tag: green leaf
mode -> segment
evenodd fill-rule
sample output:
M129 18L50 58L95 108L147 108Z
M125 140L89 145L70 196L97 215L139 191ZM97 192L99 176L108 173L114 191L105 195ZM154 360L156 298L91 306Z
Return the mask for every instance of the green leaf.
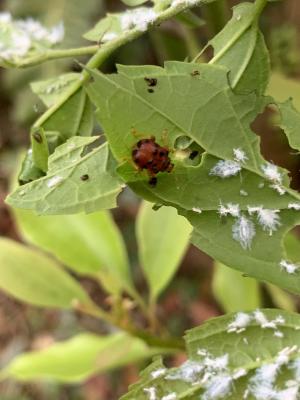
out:
M283 103L277 103L278 108L281 116L281 121L280 126L284 131L288 139L290 146L294 149L300 150L300 140L299 136L300 120L300 114L293 105L292 98Z
M82 74L76 73L67 73L54 78L42 81L39 81L31 83L31 88L34 93L37 94L47 107L51 107L53 105L59 100L62 95L64 95L69 88L71 84L79 80L81 75Z
M261 229L257 229L251 248L246 250L242 248L238 242L232 240L232 234L233 227L236 221L234 217L229 217L223 220L214 212L206 212L199 215L190 212L186 215L194 228L192 239L192 243L218 260L233 268L259 280L270 282L282 288L295 293L299 293L300 279L297 264L294 265L297 270L293 273L288 273L281 264L282 260L289 259L283 246L282 241L284 236L291 228L299 223L300 219L296 212L281 210L280 215L281 226L271 236L267 236L266 232Z
M105 41L111 38L116 37L122 33L121 20L121 13L117 13L113 14L107 14L105 18L103 18L96 24L94 28L85 33L83 37L88 40L98 42Z
M51 259L40 253L8 239L0 238L0 288L18 299L33 305L47 307L70 308L74 307L74 302L84 305L90 305L91 301L78 283L59 267L57 263Z
M160 350L148 347L142 340L130 336L124 333L118 333L108 336L100 336L89 333L82 333L64 342L58 342L43 350L25 353L18 356L0 373L0 378L14 378L21 381L48 379L56 380L62 382L81 382L91 377L96 374L124 366L130 363L137 362L146 358L150 357Z
M192 228L185 218L178 215L176 209L169 207L162 207L156 211L153 210L151 203L144 202L139 211L136 230L139 248L139 256L142 268L145 274L150 287L151 299L154 301L165 288L173 277L183 257L189 242L190 235Z
M256 6L251 3L243 3L234 7L232 19L228 22L221 32L214 37L209 43L214 49L214 57L210 62L227 67L230 71L230 80L232 87L239 91L251 91L256 90L259 94L263 94L268 84L270 71L270 65L268 53L263 36L259 30L256 22L254 16Z
M48 170L47 176L34 181L20 187L7 197L7 203L14 207L34 210L36 213L44 215L55 214L66 214L77 213L82 211L91 212L99 210L112 208L116 206L116 198L120 192L122 187L122 183L115 175L114 171L115 167L114 162L110 154L106 143L100 146L95 148L86 154L84 153L86 146L90 145L96 141L98 137L75 137L58 147L54 153L49 157Z
M45 131L58 131L60 134L63 141L65 141L70 138L74 136L79 135L82 122L82 120L86 118L86 109L88 100L84 91L81 89L74 94L66 100L67 101L50 116L42 125Z
M300 321L299 315L278 310L258 310L252 313L238 313L212 319L201 326L189 331L185 337L188 355L188 360L179 367L167 369L159 359L142 372L140 382L131 386L127 395L123 396L121 400L145 400L151 398L168 400L179 399L203 399L207 400L224 399L229 399L233 400L246 398L265 399L267 394L271 393L273 399L296 399L299 388L300 337L299 333Z
M300 199L299 194L289 188L289 179L285 170L267 163L261 156L258 136L250 129L250 125L258 114L273 100L252 93L238 94L232 91L227 78L228 71L220 66L170 62L163 68L149 66L141 67L119 66L119 74L107 76L93 71L94 83L86 87L90 97L98 109L97 114L116 159L123 164L118 167L118 173L137 194L152 202L176 207L182 215L186 216L194 228L193 243L212 257L228 266L241 271L252 277L270 282L299 294L300 278L297 265L291 265L281 243L287 231L299 222L298 204ZM172 173L158 173L156 187L151 187L148 183L149 177L146 172L137 172L132 161L131 150L140 138L146 138L155 135L156 142L164 146L167 137L171 161L175 164ZM189 160L190 149L177 149L176 144L181 137L188 137L194 141L202 155L194 163ZM237 163L235 153L242 150L243 160L234 165L240 170L227 177L214 172L228 163ZM220 215L222 208L234 205L239 208L238 215ZM156 87L149 93L146 77L156 79ZM240 227L241 220L246 226L249 242L243 242L244 230ZM266 169L275 172L275 176L266 174ZM124 110L124 102L129 106Z
M256 280L244 276L240 273L218 262L215 262L213 280L212 285L214 296L226 313L227 312L248 311L262 307L262 302L259 284Z
M127 256L125 246L119 231L110 214L105 211L87 215L83 214L71 215L51 216L43 217L34 215L32 212L23 210L14 210L17 226L23 239L29 243L35 245L52 254L60 261L77 273L100 279L108 292L116 294L123 288L130 288L132 284Z

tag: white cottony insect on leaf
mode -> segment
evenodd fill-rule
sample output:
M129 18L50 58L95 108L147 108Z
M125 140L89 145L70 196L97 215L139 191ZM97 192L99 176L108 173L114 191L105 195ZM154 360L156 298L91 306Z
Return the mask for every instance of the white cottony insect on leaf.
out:
M62 41L64 36L64 26L62 22L55 26L49 29L45 27L39 22L31 18L24 20L13 20L9 13L0 13L0 59L7 61L14 62L16 59L24 57L31 49L49 47Z
M282 175L277 166L273 164L269 163L267 163L261 167L264 174L266 178L270 181L275 183L280 184L282 183Z
M241 170L242 169L239 163L235 161L227 160L219 160L216 165L211 169L209 174L217 176L221 178L226 178L234 176L238 174Z
M202 212L203 211L199 208L195 207L191 209L193 210L191 211L201 214Z
M177 398L177 394L175 392L171 392L173 393L170 393L162 397L161 400L176 400Z
M204 400L209 400L222 399L229 395L231 391L233 378L231 376L227 375L220 375L222 374L214 376L210 379L208 385L206 385L206 390L201 398Z
M56 175L58 176L55 176L49 179L47 183L47 186L50 188L58 186L63 180L63 177Z
M227 205L222 205L221 203L218 209L218 212L220 216L225 216L230 215L234 217L238 217L240 215L240 211L239 204L228 203Z
M156 389L155 387L152 387L148 388L144 388L144 392L148 394L148 399L151 400L157 400L156 393Z
M134 10L129 10L122 14L120 20L122 29L124 31L136 28L138 30L143 32L147 30L148 26L149 25L154 23L158 16L158 14L151 8L141 7Z
M234 319L228 326L227 332L234 332L238 333L243 332L246 328L251 322L251 318L252 319L250 315L242 312L240 312L236 314Z
M167 370L165 369L167 368L162 368L158 369L154 371L152 371L151 376L155 379L165 374Z
M279 226L281 225L280 220L280 218L278 214L280 210L265 209L261 207L257 210L257 214L258 222L262 227L263 231L269 231L269 235L272 235L273 231L276 231Z
M269 186L271 187L269 188L271 188L277 191L280 195L284 195L286 193L286 189L282 186L279 184L273 184Z
M248 158L246 154L243 150L239 148L234 148L236 149L233 149L234 156L234 160L239 163L243 163L248 160Z
M292 274L296 273L299 268L299 265L292 263L286 260L282 259L279 264L282 270L285 270L287 273Z
M298 211L300 210L300 203L289 203L288 205L288 209L292 209Z
M237 220L232 227L232 233L233 239L239 242L243 248L244 249L250 249L252 242L253 239L256 233L255 228L255 227L252 221L243 215L241 215Z

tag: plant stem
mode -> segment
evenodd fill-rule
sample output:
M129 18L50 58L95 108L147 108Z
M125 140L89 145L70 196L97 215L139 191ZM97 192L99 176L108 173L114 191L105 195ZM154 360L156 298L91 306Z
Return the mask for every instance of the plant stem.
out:
M99 45L94 45L90 46L82 47L70 49L60 49L54 50L52 49L48 50L37 56L34 56L25 60L25 61L18 64L18 68L25 68L35 66L47 61L71 57L78 57L88 55L92 55L96 53L99 49Z
M125 324L120 321L116 319L111 315L97 306L93 302L89 305L74 304L74 309L81 312L91 316L102 320L113 326L117 327L133 336L141 339L145 342L150 346L156 347L160 347L163 349L169 349L175 351L181 350L185 350L184 342L181 338L167 337L159 337L155 336L144 330L138 329L131 325L127 322Z
M262 12L267 4L268 0L256 0L255 3L255 16L257 20L260 16Z

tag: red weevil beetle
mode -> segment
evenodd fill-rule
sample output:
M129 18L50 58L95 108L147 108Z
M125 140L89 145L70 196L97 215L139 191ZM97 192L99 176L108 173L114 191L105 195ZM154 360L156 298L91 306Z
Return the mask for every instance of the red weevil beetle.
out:
M150 186L155 186L157 182L157 179L156 175L160 172L171 172L174 166L171 162L169 155L169 151L167 147L163 147L156 143L154 136L150 136L152 137L139 140L133 148L132 151L132 158L134 162L140 170L146 169L150 177L149 182Z

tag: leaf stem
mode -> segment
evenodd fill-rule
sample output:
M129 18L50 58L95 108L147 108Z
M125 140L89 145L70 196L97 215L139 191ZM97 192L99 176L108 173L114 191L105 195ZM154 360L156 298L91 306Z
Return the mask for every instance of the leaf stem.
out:
M74 309L81 312L91 316L102 320L113 326L117 327L133 336L141 339L146 342L149 346L153 346L160 347L163 349L169 349L175 351L181 350L185 350L185 345L183 339L168 336L164 337L157 337L146 331L141 329L138 329L126 321L126 324L115 318L110 314L103 310L93 303L89 305L78 304L74 304Z
M96 53L99 49L99 45L94 45L90 46L68 49L58 49L56 50L52 49L48 50L37 56L33 56L27 59L24 62L20 62L17 66L17 68L25 68L35 66L47 61L71 57L78 57L88 55L92 55Z

